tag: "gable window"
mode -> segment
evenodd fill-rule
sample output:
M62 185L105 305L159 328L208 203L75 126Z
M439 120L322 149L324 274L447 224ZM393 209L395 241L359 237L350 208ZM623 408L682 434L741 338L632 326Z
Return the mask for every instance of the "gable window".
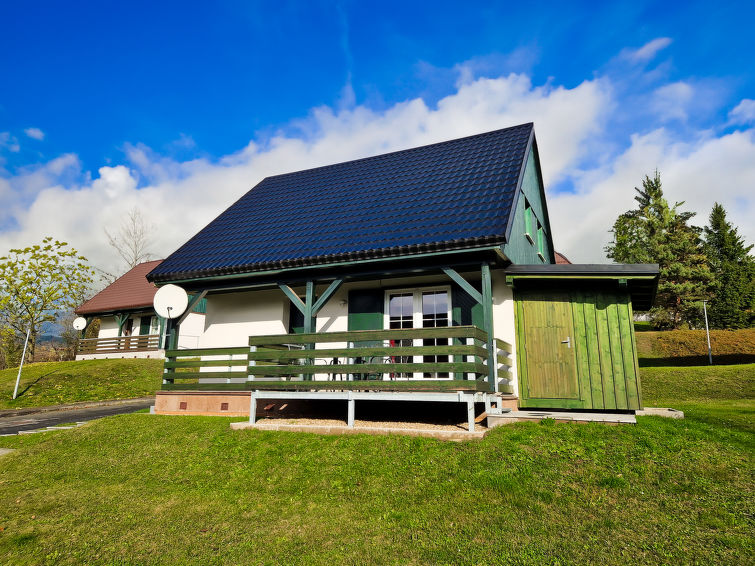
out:
M541 260L541 261L545 262L545 240L544 231L542 227L538 221L537 236L538 256Z
M525 209L524 213L525 229L525 236L531 244L534 244L532 225L533 215L531 207L529 203L525 197Z
M433 328L449 326L451 317L450 287L392 291L386 291L385 329ZM429 355L427 356L401 356L391 357L391 361L395 363L449 363L449 355ZM426 338L424 339L407 339L391 341L391 346L437 346L448 345L448 338ZM416 372L411 374L403 373L392 376L405 379L420 379L424 378L449 379L451 375L447 372Z

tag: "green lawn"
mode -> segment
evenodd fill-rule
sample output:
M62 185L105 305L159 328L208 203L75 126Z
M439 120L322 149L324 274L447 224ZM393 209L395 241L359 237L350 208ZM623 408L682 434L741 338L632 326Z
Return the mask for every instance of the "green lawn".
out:
M18 370L14 368L0 371L0 409L5 409L70 403L86 401L132 398L153 395L161 386L162 359L115 359L68 362L34 363L23 367L18 399L11 400Z
M0 564L501 564L752 563L755 504L753 453L753 366L702 368L649 368L642 370L646 405L672 405L688 412L683 422L652 417L639 418L638 426L519 424L495 429L482 441L452 443L420 438L357 436L336 437L253 431L230 431L228 418L131 415L103 419L73 430L26 437L0 438L0 445L21 448L18 452L0 458Z

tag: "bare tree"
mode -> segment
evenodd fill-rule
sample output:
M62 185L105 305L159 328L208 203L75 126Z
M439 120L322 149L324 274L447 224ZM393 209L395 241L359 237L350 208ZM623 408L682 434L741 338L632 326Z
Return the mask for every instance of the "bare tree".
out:
M122 223L117 233L112 234L105 229L109 244L118 254L126 264L126 271L138 264L151 259L153 255L149 249L153 242L151 236L155 229L154 225L147 222L139 209L135 207L129 211L127 216ZM113 281L117 276L103 271L103 278L108 279L112 277Z

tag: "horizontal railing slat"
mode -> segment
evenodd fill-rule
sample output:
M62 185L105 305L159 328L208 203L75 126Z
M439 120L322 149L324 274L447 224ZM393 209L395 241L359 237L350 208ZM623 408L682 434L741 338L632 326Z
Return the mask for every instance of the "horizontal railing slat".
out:
M175 350L166 350L165 355L168 357L190 357L203 356L226 355L237 355L249 353L249 347L245 346L241 347L209 348L193 349L187 350L183 349Z
M487 351L484 347L471 345L443 345L439 346L427 346L363 347L307 350L287 350L259 349L255 352L248 353L248 360L292 360L306 358L331 358L335 357L362 358L368 358L377 356L394 357L399 357L433 355L472 355L482 357L487 357Z
M223 366L227 367L232 366L247 366L247 359L239 359L237 360L206 360L184 361L167 361L163 364L165 368L176 368L199 367L214 367Z
M498 349L506 352L510 354L514 351L512 345L500 339L495 339L496 344Z
M487 340L487 334L482 330L473 326L452 326L448 327L384 330L369 330L315 333L271 335L265 336L251 336L248 343L253 346L258 346L284 344L304 344L330 342L356 342L365 341L437 338L472 338L483 341Z
M201 378L243 378L247 376L247 371L238 371L216 372L210 371L208 372L178 372L166 374L163 374L163 378L168 379L190 379Z
M327 373L336 374L357 374L374 373L378 374L399 373L427 373L448 372L487 374L487 366L481 363L467 362L438 362L436 363L376 363L354 364L336 364L318 365L250 366L247 371L251 375L263 375L268 376L298 374L323 374Z
M424 392L441 391L488 391L487 382L471 380L439 380L425 379L423 380L397 381L367 380L355 381L270 381L257 380L240 383L176 383L163 385L162 389L169 391L238 391L261 390L369 390L394 391L420 391Z

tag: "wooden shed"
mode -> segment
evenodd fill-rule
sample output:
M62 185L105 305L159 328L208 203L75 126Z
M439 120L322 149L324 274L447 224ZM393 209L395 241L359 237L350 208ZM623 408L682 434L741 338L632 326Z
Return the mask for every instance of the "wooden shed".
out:
M633 320L633 307L642 310L650 308L657 285L658 271L657 265L511 265L507 271L507 281L514 289L520 407L616 410L636 410L642 408L642 395L638 372Z

